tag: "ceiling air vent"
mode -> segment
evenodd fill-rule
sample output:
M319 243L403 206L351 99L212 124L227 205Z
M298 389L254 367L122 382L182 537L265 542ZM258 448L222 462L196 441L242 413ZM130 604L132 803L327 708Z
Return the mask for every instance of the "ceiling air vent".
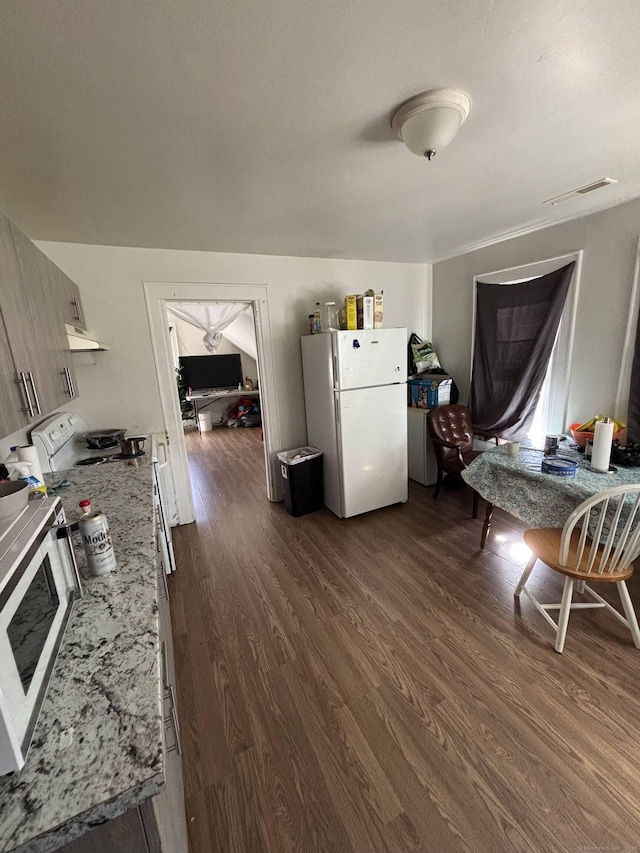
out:
M605 177L580 188L575 189L551 199L545 201L544 204L556 205L570 200L577 197L591 192L617 182L617 180Z

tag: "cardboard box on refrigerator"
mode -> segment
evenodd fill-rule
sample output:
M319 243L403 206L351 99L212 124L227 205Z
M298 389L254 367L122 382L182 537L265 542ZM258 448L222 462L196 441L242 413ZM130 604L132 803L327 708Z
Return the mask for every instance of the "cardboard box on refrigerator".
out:
M364 294L357 297L357 325L358 329L368 329L370 330L374 328L374 297L371 290Z
M420 378L408 380L409 402L411 408L431 409L441 405L445 405L450 402L452 383L452 378L445 374L423 374Z
M383 329L383 293L382 291L379 293L375 293L374 298L374 329Z
M358 328L357 319L357 296L355 295L349 295L345 297L346 329L349 330L355 330Z

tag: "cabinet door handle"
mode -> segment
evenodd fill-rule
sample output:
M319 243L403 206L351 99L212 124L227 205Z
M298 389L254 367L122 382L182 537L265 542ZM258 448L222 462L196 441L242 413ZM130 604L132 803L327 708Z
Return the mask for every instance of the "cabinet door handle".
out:
M158 571L162 578L163 583L162 585L164 589L164 596L165 600L169 601L169 595L168 586L166 578L166 573L164 565L161 561L160 563Z
M158 464L158 468L164 468L168 464L167 447L165 443L158 441L157 444L158 448L163 448L163 462Z
M69 371L67 367L64 367L61 373L64 377L66 386L66 391L67 395L71 398L74 396L71 383Z
M161 644L162 677L162 684L164 689L168 690L169 686L168 675L168 667L166 645L166 641L163 640Z
M169 684L168 687L171 703L170 721L174 731L174 744L166 749L167 752L171 752L176 751L178 755L181 755L180 733L180 729L178 720L174 689L172 684Z
M31 385L34 397L35 406L37 410L37 414L40 415L42 414L41 408L39 402L37 391L31 370L27 374Z
M19 379L16 380L16 383L22 385L27 405L27 406L20 411L28 412L31 418L35 417L35 413L29 392L28 386L27 379L25 372L18 372Z
M70 369L66 366L64 369L66 381L67 383L68 391L70 398L75 398L76 394Z

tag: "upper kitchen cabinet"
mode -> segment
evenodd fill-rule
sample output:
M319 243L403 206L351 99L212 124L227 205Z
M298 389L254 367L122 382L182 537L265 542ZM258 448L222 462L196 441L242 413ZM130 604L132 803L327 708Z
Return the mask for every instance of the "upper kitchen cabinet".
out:
M8 435L24 426L26 422L26 403L23 398L19 385L15 380L15 374L12 368L12 358L5 330L4 323L0 317L0 437Z
M0 429L3 435L37 420L68 402L69 398L75 396L75 384L64 320L58 268L5 217L0 216L0 304L8 348L12 358L1 367L2 387L6 390L12 382L18 391L18 400L13 402L18 411L20 422L16 424L14 414L0 413Z
M0 325L0 436L6 436L26 425L33 416L33 408L30 404L28 378L25 372L19 373L14 364L13 354L10 346L4 313L11 314L11 299L3 300L2 293L19 293L22 287L20 271L11 233L9 221L0 215L0 310L2 314L2 321Z
M55 270L55 274L57 281L57 290L61 300L61 307L63 316L65 322L86 331L87 327L80 297L80 292L78 286L59 268L52 264Z

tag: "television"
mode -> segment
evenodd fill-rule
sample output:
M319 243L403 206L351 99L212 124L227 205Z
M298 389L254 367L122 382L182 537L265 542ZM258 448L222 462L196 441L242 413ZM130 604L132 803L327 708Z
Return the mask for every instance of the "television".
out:
M218 390L237 389L243 382L243 373L240 353L231 354L192 356L184 356L179 358L179 364L183 381L185 385L194 391L220 389Z

